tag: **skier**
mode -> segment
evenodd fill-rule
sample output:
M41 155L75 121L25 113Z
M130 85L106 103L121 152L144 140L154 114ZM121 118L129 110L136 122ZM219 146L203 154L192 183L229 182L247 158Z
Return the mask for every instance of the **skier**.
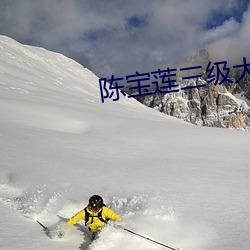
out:
M89 229L92 233L92 238L94 239L97 235L102 227L104 227L106 223L110 220L119 222L121 221L121 217L109 208L105 206L105 205L101 196L97 195L94 195L89 198L89 203L86 207L70 218L67 222L67 224L71 225L75 224L81 220L85 220L85 224Z

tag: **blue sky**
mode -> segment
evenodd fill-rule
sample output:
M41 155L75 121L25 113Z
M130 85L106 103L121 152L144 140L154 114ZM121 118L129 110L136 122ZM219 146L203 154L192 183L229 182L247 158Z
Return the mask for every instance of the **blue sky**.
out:
M0 34L9 36L20 42L38 46L62 53L76 60L101 77L108 77L112 75L123 77L138 71L142 73L157 70L158 68L175 67L178 63L198 50L205 47L209 49L214 60L226 60L237 63L242 61L243 56L249 55L250 19L249 0L104 0L46 0L42 1L24 0L0 0Z
M247 12L249 1L247 0L241 0L237 2L237 7L232 9L228 12L224 12L224 11L223 7L222 9L214 10L211 14L211 15L206 24L206 28L209 29L216 28L216 27L221 25L227 20L233 17L237 22L241 23L242 21L243 15L246 10Z

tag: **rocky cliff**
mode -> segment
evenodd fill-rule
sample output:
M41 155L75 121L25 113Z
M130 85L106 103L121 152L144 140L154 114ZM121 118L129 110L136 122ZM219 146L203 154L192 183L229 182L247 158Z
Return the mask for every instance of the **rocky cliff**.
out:
M139 97L138 100L144 104L166 114L179 118L197 125L216 127L240 129L248 130L250 127L250 110L249 105L250 101L250 75L246 74L240 82L236 84L234 82L241 76L243 68L231 68L228 77L234 83L226 82L215 85L215 81L208 83L208 72L205 71L210 60L208 51L204 49L189 57L179 68L198 66L202 66L202 69L196 69L189 72L190 75L195 75L200 74L202 77L183 80L183 73L177 75L177 85L180 87L178 92L164 94L158 92L153 95ZM194 87L192 88L180 90L184 87ZM204 85L204 87L196 87L196 86ZM213 70L213 74L217 74Z

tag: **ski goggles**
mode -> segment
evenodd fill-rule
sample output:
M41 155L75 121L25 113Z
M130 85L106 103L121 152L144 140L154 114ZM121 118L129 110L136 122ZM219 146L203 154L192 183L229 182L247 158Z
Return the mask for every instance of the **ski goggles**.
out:
M100 208L96 206L92 206L90 205L89 207L91 211L96 212L100 210L102 208Z

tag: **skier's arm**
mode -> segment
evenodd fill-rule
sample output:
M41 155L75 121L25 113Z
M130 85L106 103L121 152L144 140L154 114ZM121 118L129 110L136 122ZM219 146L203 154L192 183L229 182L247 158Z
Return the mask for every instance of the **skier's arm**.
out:
M80 220L84 220L85 216L85 212L86 211L82 210L80 211L69 219L67 222L67 224L73 225L80 221Z
M120 222L122 220L120 216L120 215L117 214L112 210L106 207L105 208L105 216L106 218L111 220L114 221Z

